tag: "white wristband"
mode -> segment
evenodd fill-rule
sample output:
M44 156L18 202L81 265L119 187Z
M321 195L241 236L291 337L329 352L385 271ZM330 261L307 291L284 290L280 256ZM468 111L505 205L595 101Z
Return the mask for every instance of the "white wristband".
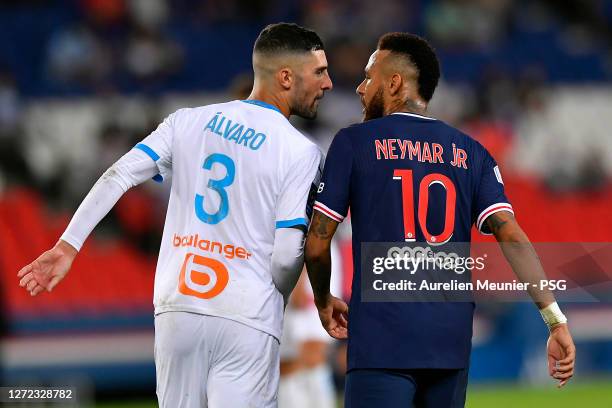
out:
M555 302L540 310L540 312L544 321L547 325L549 329L558 324L567 323L567 319L565 315L564 315L556 302Z

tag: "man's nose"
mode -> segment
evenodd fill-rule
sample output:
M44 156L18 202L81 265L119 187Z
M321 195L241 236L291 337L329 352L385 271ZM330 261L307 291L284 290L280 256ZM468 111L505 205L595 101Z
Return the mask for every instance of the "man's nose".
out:
M325 90L329 90L333 89L333 84L329 75L330 74L326 74L326 76L322 89Z
M362 81L358 86L356 89L356 93L361 96L364 94L364 82Z

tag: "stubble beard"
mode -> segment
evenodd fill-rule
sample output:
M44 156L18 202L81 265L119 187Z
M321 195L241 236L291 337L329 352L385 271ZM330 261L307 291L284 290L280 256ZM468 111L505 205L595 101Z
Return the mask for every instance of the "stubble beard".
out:
M374 95L371 100L365 107L364 117L363 122L368 121L374 119L380 118L384 116L384 103L383 92L382 88L379 88Z
M308 105L307 95L304 89L302 77L301 79L299 76L296 79L296 94L298 95L295 106L291 108L292 114L296 115L305 119L315 119L317 116L317 111L318 105L317 100L314 100L312 104Z

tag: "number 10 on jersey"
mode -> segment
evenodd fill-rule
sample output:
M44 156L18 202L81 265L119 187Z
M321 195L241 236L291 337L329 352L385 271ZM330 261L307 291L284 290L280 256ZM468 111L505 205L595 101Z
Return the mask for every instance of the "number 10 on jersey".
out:
M425 176L419 184L419 199L417 205L417 211L419 226L428 243L434 245L440 245L446 243L453 235L455 220L456 192L455 186L451 179L444 175L439 173L432 173ZM394 169L393 179L401 181L402 185L402 202L403 212L404 234L405 241L410 242L416 241L416 230L414 204L413 177L413 171L408 169ZM443 231L437 235L432 235L427 229L427 217L429 201L429 188L435 184L440 184L446 191L444 226Z

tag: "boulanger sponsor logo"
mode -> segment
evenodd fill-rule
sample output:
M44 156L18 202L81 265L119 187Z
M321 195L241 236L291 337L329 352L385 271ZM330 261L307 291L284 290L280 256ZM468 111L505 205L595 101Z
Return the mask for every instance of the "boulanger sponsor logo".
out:
M222 293L229 281L229 272L227 267L222 261L242 260L249 261L252 255L250 251L241 246L203 238L197 234L186 235L182 236L175 233L172 239L173 248L187 248L191 251L186 253L179 273L179 292L188 296L193 296L203 299L210 299ZM216 259L211 256L222 258L222 260Z
M197 297L203 299L209 299L214 297L221 293L225 288L229 280L229 274L225 265L221 262L217 260L192 253L187 253L184 260L180 273L179 280L179 291L183 294Z
M235 258L248 260L253 254L243 247L232 244L225 244L221 242L207 239L201 237L197 234L182 236L174 233L173 240L173 247L187 247L197 249L214 254L217 253L228 259L233 259Z

